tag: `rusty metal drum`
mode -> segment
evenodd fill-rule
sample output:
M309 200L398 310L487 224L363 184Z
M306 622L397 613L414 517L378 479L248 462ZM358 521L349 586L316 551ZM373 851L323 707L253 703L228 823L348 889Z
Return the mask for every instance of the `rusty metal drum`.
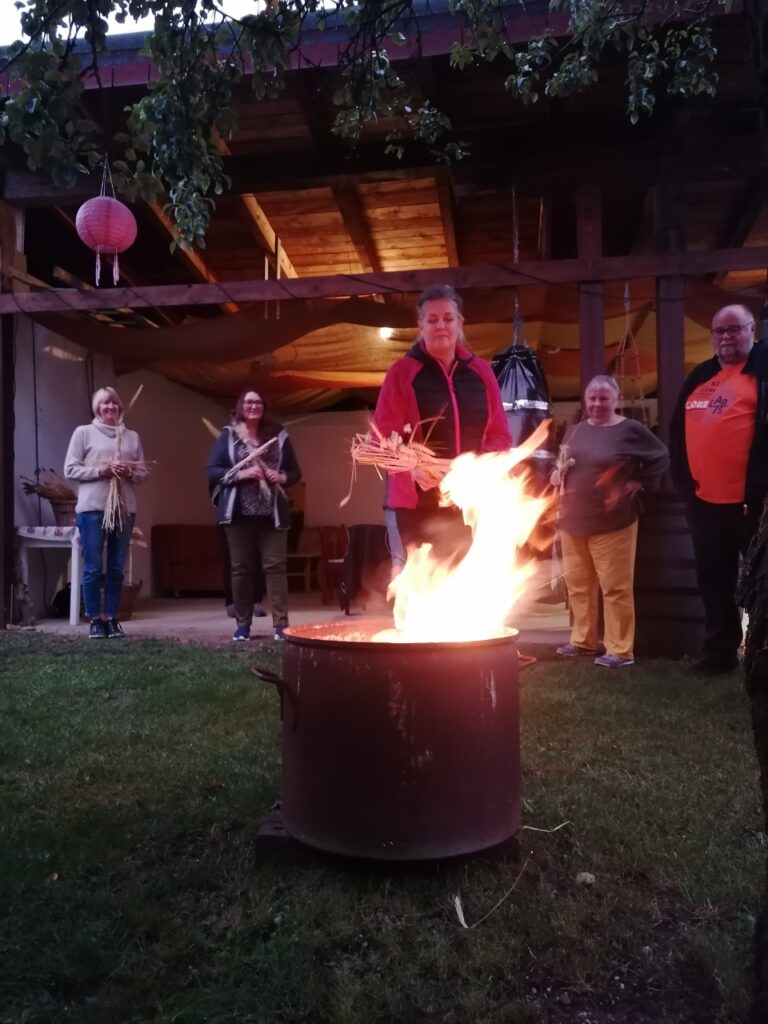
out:
M388 643L369 639L373 632L354 623L327 623L287 629L280 686L282 709L282 808L285 827L296 839L324 851L383 860L417 860L455 856L489 848L511 837L519 827L521 806L519 734L518 661L515 631L497 639L460 643Z

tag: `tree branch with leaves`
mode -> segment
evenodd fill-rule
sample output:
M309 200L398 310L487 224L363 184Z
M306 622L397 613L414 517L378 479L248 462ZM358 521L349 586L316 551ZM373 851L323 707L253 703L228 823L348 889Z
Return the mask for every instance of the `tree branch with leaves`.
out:
M461 160L467 150L433 96L414 101L412 88L392 57L405 42L419 43L432 9L429 0L254 0L254 12L236 19L228 15L225 0L21 0L23 39L8 50L3 67L14 79L0 110L0 139L23 149L29 169L46 171L59 186L69 186L109 156L116 186L127 198L155 201L163 197L182 244L203 246L217 196L229 187L219 144L237 131L237 101L241 83L248 82L256 99L274 99L283 91L294 53L302 53L308 31L343 30L347 43L340 49L334 133L354 146L369 124L388 118L392 123L385 149L400 158L408 146L421 145L434 160ZM716 50L712 42L712 16L730 10L730 0L639 0L636 4L607 0L550 0L549 11L567 18L567 27L559 38L549 31L514 45L509 28L522 9L522 3L497 0L448 0L448 9L464 30L464 41L453 44L449 62L455 72L477 63L503 61L511 67L504 84L509 95L523 103L568 96L596 86L603 62L618 55L626 62L627 114L632 123L652 114L660 91L685 99L714 93L717 86ZM143 51L159 72L144 96L127 110L124 125L97 124L87 112L84 93L88 79L100 80L101 64L108 60L108 16L123 24L128 17L154 17ZM766 31L753 57L765 65ZM758 18L759 0L744 0Z

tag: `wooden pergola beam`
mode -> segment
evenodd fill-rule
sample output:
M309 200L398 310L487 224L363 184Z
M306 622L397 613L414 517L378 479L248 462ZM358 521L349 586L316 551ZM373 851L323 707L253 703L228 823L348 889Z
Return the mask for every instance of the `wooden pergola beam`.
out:
M0 316L0 630L4 630L11 621L12 589L14 581L14 540L15 536L14 513L15 450L14 446L15 342L15 326L13 316ZM6 204L0 202L0 270L9 270L13 267L17 252L16 212ZM4 274L0 279L0 291L13 288L9 277Z
M240 154L224 157L224 172L232 181L231 194L252 194L306 190L350 183L371 184L435 177L436 164L425 164L423 157L406 153L401 160L388 167L380 144L364 146L353 161L348 152L325 149L308 153L277 150L258 157ZM576 166L585 165L598 181L614 183L618 175L630 185L653 185L658 173L658 160L646 146L622 140L621 150L596 138L590 147L569 149L569 160L563 160L564 141L551 152L553 127L547 126L547 137L526 138L527 156L515 170L515 186L519 196L539 197L543 181L550 187L573 183ZM81 175L70 190L55 185L41 173L9 168L0 175L0 197L13 205L26 207L75 206L99 192L100 180L96 175ZM461 161L450 170L457 197L484 191L502 192L510 190L507 136L501 131L497 140L477 139L473 144L471 166ZM702 153L675 155L676 172L687 179L728 182L744 175L743 164L724 160L702 171ZM758 135L746 134L738 138L739 150L755 151L749 174L765 173L768 157L760 152ZM709 141L710 147L719 143L717 135Z
M579 284L580 346L579 350L581 387L582 392L593 377L606 372L604 296L602 276L581 279ZM599 185L593 182L585 182L578 187L576 194L577 245L579 255L583 260L591 262L599 261L603 253L602 234L602 199Z
M311 158L290 153L278 153L258 160L236 156L224 157L224 171L233 179L232 192L245 195L258 193L294 191L354 183L369 184L427 178L435 175L435 165L426 165L420 160L408 166L381 168L381 150L376 155L379 167L375 165L373 156L367 161L356 161L353 174L349 169L349 160L335 159L333 165L326 166ZM23 170L7 169L2 176L0 197L15 206L28 207L48 207L56 205L76 205L99 192L100 180L93 175L82 175L70 189L57 186L41 174Z
M244 194L239 197L242 205L247 214L248 225L256 241L279 262L281 277L296 278L298 274L289 257L282 246L278 249L278 237L261 205L253 194Z
M382 265L374 244L373 240L356 187L350 184L333 186L332 192L346 230L354 247L362 272L368 274L381 272Z
M537 234L537 252L540 260L550 260L552 247L552 222L553 204L551 192L547 191L539 200L539 216Z
M458 267L460 263L456 234L454 213L455 199L450 175L444 171L438 171L435 175L435 182L438 198L445 242L447 263L449 267Z
M260 302L371 295L414 294L433 284L448 283L461 290L483 290L541 284L571 284L586 281L607 281L659 276L701 276L725 270L755 270L768 268L768 245L739 249L677 252L591 259L573 259L470 266L452 268L350 275L333 275L292 279L218 282L214 284L155 285L132 288L107 288L86 292L70 289L2 295L0 299L0 313L17 312L23 313L128 307L214 305L226 302Z
M277 268L276 277L295 277L299 276L283 247L279 243L277 235L263 208L255 196L249 193L239 195L240 205L244 212L249 229L259 247L265 250L274 259ZM232 156L228 143L217 133L216 144L219 151L224 158Z
M214 284L218 282L218 278L198 252L180 245L177 249L183 261L199 279L209 284ZM163 231L170 238L176 237L177 233L170 218L158 203L154 202L148 205L148 207ZM229 313L235 313L239 311L239 305L235 302L218 302L224 312Z
M685 379L685 287L682 273L671 273L656 276L656 316L657 332L656 345L658 380L658 420L659 436L667 444L669 440L669 425L676 400ZM667 168L662 168L655 192L655 221L657 245L665 257L673 255L679 258L687 256L681 190L680 179Z
M737 247L745 244L763 208L768 192L768 186L764 174L760 173L749 182L738 196L728 212L718 239L719 247ZM714 283L719 286L728 272L720 272L714 276Z

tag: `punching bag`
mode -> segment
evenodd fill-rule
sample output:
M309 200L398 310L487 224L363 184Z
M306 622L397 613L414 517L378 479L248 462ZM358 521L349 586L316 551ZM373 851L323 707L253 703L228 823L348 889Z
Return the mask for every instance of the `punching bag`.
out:
M493 357L491 364L498 382L510 432L516 447L529 437L543 420L551 418L552 413L549 389L543 370L535 353L527 344L514 341L510 346Z

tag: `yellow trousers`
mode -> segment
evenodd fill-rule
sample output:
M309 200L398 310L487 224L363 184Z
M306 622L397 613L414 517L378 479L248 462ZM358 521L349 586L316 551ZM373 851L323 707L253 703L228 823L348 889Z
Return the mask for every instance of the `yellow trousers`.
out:
M636 521L629 526L619 531L588 536L575 536L561 531L563 565L572 616L571 643L579 647L595 649L598 641L598 592L602 590L604 615L604 642L607 653L626 658L633 658L635 623L633 584L638 525Z

